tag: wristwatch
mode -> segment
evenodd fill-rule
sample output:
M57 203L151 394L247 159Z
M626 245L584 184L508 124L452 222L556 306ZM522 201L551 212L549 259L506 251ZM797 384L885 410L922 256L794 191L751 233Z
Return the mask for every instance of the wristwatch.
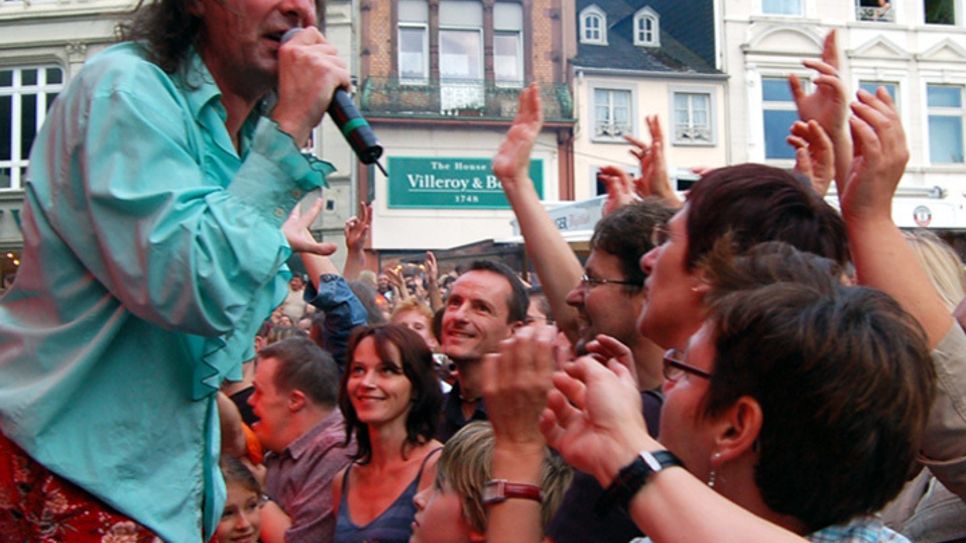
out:
M511 498L527 499L542 503L543 496L540 487L532 484L516 483L510 482L504 479L495 479L487 481L483 489L482 498L482 504L487 505L501 503Z
M682 462L674 455L667 450L650 452L646 451L641 451L632 462L620 470L614 480L596 502L594 510L597 515L603 516L616 502L626 510L630 501L633 497L654 473L673 466L684 467Z

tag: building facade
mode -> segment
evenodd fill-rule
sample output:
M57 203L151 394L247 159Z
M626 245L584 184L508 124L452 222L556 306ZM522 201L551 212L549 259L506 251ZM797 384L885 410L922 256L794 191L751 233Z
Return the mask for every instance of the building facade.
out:
M564 0L401 0L390 2L363 0L359 6L360 69L360 107L384 146L388 178L370 166L360 172L359 193L373 200L374 220L371 241L373 251L395 251L409 249L443 249L488 239L510 237L512 215L489 163L516 112L518 92L532 81L540 87L546 123L534 149L531 176L544 200L573 198L572 145L573 103L567 81L568 46L563 29L572 22L572 3Z
M578 122L575 131L575 194L578 200L604 194L605 188L595 180L597 171L604 165L618 165L636 174L639 166L623 136L629 135L645 141L651 140L644 116L657 115L663 129L667 162L673 177L691 177L687 172L691 166L719 167L728 163L726 90L727 78L717 67L715 32L715 8L711 0L576 0L577 55L572 59L573 84Z
M730 153L734 162L754 161L789 167L793 164L793 150L784 142L790 124L797 117L786 78L793 73L806 80L814 75L800 64L803 58L819 58L826 33L835 28L843 64L841 73L852 94L859 88L871 90L883 85L896 101L905 128L911 157L894 204L894 217L899 225L961 230L966 227L962 193L966 190L966 145L963 132L966 113L966 5L960 0L753 0L749 2L720 2L722 69L732 77L727 107L731 115Z

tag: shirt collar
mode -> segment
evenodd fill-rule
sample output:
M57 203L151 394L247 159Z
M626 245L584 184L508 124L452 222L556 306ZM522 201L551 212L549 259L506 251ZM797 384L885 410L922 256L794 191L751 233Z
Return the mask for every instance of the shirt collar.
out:
M179 73L179 82L191 110L192 115L196 118L200 117L201 110L215 99L220 107L220 115L225 116L224 110L220 103L221 92L209 70L196 50L192 47L187 60L183 72Z
M293 459L297 460L303 454L310 449L316 440L316 438L328 429L338 424L343 423L343 417L340 410L337 406L332 409L332 412L314 427L287 446L285 450Z

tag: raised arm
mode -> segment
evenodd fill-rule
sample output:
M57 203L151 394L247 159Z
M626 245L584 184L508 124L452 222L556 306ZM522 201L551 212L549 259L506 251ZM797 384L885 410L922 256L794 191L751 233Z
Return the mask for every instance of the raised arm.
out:
M838 192L842 191L849 172L852 153L852 142L847 121L848 113L847 89L839 74L840 65L836 31L832 30L825 38L822 51L821 60L804 60L803 65L817 71L818 75L813 81L816 88L814 92L806 94L797 76L791 74L789 81L792 94L802 121L816 120L832 140L835 159L835 180Z
M886 90L880 87L875 95L862 90L858 92L858 101L852 105L855 116L850 120L856 149L852 170L845 190L840 197L858 282L880 289L890 295L921 324L927 334L937 375L937 393L927 421L920 460L949 490L966 500L966 414L961 406L966 393L966 338L930 281L911 248L892 220L891 211L892 198L909 155L899 118Z
M577 340L577 311L566 304L567 294L579 283L582 272L581 264L542 206L528 173L531 150L542 126L543 119L538 86L532 85L521 91L518 111L513 123L493 160L493 172L500 179L504 191L519 223L528 255L534 266L552 310L557 325L573 343Z
M605 489L621 469L632 462L640 452L663 450L663 446L648 435L641 413L640 400L635 381L625 367L613 360L604 365L590 357L584 357L565 366L566 373L558 372L553 378L556 389L551 391L541 423L542 429L550 445L560 452L571 465L594 475ZM656 543L729 542L805 542L802 538L756 516L726 499L681 467L670 467L652 475L630 501L628 512L636 524Z
M949 330L953 320L911 248L892 219L892 199L909 156L901 121L887 92L880 87L875 96L861 89L857 94L859 100L851 105L855 115L850 120L855 146L855 155L845 189L840 195L842 213L846 223L852 256L859 283L880 289L889 294L919 321L928 335L930 347L935 347Z
M815 192L824 197L834 177L835 160L832 141L816 121L812 120L807 123L797 120L792 126L787 140L795 149L795 155L796 159L795 170L809 179Z
M432 251L426 251L425 271L428 287L428 295L431 309L434 313L443 307L443 303L441 291L439 284L438 267L437 261L435 255Z

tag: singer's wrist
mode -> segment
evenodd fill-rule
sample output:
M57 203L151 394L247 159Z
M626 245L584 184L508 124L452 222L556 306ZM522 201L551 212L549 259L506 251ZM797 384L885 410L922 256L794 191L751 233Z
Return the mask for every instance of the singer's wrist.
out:
M301 123L290 121L274 114L271 118L276 124L279 131L289 136L297 148L301 149L306 145L310 134L310 129L304 127Z

